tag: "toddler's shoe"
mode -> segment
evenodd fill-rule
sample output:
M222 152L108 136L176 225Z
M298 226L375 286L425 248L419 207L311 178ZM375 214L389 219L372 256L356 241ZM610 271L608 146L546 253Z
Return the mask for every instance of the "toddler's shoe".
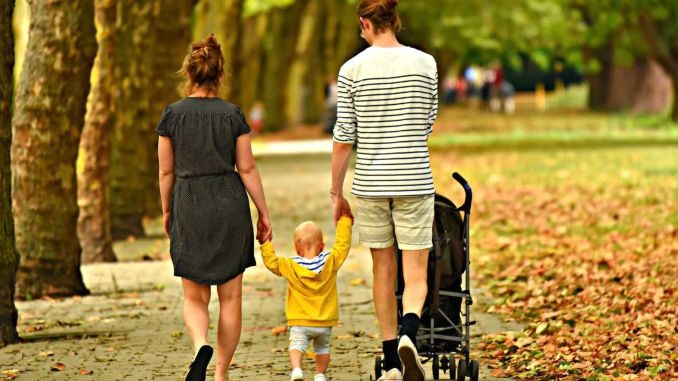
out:
M425 381L425 374L415 346L408 336L404 335L400 339L398 347L398 353L403 365L403 378L407 381Z
M316 374L314 377L313 381L328 381L328 379L325 374Z
M294 368L291 374L291 381L303 381L304 379L302 370L299 368Z
M403 379L402 374L399 369L395 368L389 370L380 377L377 381L402 381Z

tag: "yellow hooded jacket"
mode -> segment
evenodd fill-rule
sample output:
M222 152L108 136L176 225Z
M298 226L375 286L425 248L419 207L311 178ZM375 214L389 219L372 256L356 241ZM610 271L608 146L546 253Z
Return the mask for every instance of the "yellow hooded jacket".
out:
M336 283L337 272L347 257L351 246L352 226L352 220L346 216L342 216L337 225L336 240L321 272L316 273L296 263L290 258L276 256L273 245L270 241L260 246L265 266L276 275L284 277L288 283L286 299L286 315L289 326L303 326L326 327L333 326L338 323L338 295Z

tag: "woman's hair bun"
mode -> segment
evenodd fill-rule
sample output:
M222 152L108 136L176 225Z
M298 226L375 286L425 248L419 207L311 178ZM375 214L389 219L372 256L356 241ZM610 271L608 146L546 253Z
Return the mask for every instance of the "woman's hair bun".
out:
M398 32L401 28L401 21L397 9L399 1L397 0L360 0L358 6L358 13L360 17L370 20L379 32L388 29Z
M197 86L204 86L217 92L224 74L224 59L220 45L214 35L210 34L205 40L199 41L193 44L191 51L186 57L181 72L186 80L183 86L182 92L187 96Z

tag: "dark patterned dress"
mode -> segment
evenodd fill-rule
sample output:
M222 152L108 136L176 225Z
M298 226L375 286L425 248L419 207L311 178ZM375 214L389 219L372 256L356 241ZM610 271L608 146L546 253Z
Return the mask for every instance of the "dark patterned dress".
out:
M170 253L174 268L174 275L207 285L220 285L243 273L246 268L255 265L254 250L254 236L248 198L243 182L235 169L236 140L239 136L251 131L239 107L217 98L193 98L189 97L168 106L164 111L155 132L171 139L174 152L175 179L170 208Z

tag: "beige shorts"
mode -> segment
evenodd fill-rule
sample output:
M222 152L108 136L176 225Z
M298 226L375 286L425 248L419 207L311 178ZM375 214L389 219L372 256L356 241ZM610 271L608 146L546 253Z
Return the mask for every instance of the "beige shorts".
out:
M365 247L378 249L392 247L397 239L399 250L419 250L432 248L432 227L434 215L434 195L419 197L385 198L358 198L357 204L358 208L359 236L360 243Z

